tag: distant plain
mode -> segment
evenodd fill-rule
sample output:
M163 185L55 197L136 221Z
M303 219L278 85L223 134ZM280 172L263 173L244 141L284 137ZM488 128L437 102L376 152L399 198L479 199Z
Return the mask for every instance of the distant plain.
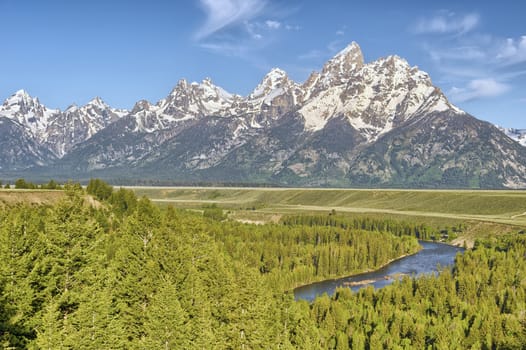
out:
M309 212L327 212L333 210L342 213L354 213L396 216L438 218L477 221L516 225L526 225L526 191L496 190L489 191L475 190L402 190L380 189L344 189L276 188L237 188L215 187L130 187L140 196L145 196L158 203L165 203L182 208L197 208L207 205L215 204L236 213L243 212L251 212L263 214L279 214Z

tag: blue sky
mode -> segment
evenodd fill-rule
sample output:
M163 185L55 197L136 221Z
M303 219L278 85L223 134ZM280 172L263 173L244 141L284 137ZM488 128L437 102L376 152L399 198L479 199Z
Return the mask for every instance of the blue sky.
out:
M82 105L97 95L116 108L132 108L136 100L145 99L155 102L166 96L181 77L194 82L208 77L231 93L247 95L273 66L287 71L292 79L302 83L313 70L319 70L326 61L352 41L359 42L367 62L395 53L430 74L432 79L456 105L479 118L508 127L526 128L526 2L516 0L486 1L392 1L356 2L344 0L307 1L287 0L215 0L175 1L92 0L88 1L56 0L36 1L0 0L0 100L4 100L19 89L25 89L48 107L64 109L73 102Z

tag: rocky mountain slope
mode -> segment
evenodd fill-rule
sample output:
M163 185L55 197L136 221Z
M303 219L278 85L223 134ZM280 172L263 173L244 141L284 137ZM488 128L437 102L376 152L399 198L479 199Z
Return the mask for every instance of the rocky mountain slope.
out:
M25 136L50 151L53 156L60 158L71 150L73 146L88 139L96 133L127 113L127 111L117 110L111 108L99 98L95 98L83 107L72 105L63 112L56 109L50 109L40 103L38 98L33 98L23 90L19 90L5 101L0 107L0 117L4 117L17 122L24 127Z
M28 156L20 157L27 168L39 165L26 172L75 177L101 176L112 179L152 179L179 182L230 182L271 183L285 185L324 186L467 187L526 187L526 149L491 124L478 120L452 105L438 88L434 87L429 76L399 57L393 55L366 64L358 44L352 43L325 64L320 72L315 72L302 84L292 81L282 69L273 68L247 97L228 93L207 79L198 84L181 80L167 97L154 104L140 100L130 112L114 110L97 98L83 107L72 106L65 111L50 110L22 91L9 98L0 109L0 116L17 124L11 127L21 132L32 146L23 150Z
M28 164L35 165L44 165L56 159L52 152L35 141L28 132L25 126L12 119L0 116L0 171L15 171L27 168Z

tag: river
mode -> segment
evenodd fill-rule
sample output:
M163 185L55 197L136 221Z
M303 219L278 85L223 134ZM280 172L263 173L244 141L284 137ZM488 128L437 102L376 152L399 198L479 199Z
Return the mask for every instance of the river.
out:
M443 267L453 265L455 256L459 252L464 252L463 248L440 243L419 241L422 248L419 252L413 255L396 260L382 268L374 271L352 276L336 279L322 281L299 287L294 290L294 295L296 300L303 300L312 301L315 297L324 294L333 295L336 288L346 286L356 291L369 285L373 286L377 289L393 283L395 279L400 278L405 275L412 276L417 276L423 274L436 273L438 266Z

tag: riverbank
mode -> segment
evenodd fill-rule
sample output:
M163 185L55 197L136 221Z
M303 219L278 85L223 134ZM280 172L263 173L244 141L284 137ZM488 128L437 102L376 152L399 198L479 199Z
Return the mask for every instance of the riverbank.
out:
M294 289L294 295L296 300L303 300L312 301L315 297L325 293L330 295L334 294L337 288L346 287L356 291L371 284L374 288L382 288L394 282L397 278L386 278L386 276L417 276L421 274L438 273L438 266L449 266L453 264L457 253L465 249L442 243L420 241L422 248L419 252L395 259L388 264L380 268L367 272L351 275L344 277L316 282L299 287Z
M396 258L391 259L387 262L376 268L371 268L360 270L357 272L353 272L340 275L326 279L323 278L312 280L308 282L297 285L286 291L286 292L290 292L290 291L294 292L294 290L308 286L313 284L320 283L335 281L359 276L370 273L376 272L397 261L417 254L423 249L421 245L419 250L411 254L404 254Z

